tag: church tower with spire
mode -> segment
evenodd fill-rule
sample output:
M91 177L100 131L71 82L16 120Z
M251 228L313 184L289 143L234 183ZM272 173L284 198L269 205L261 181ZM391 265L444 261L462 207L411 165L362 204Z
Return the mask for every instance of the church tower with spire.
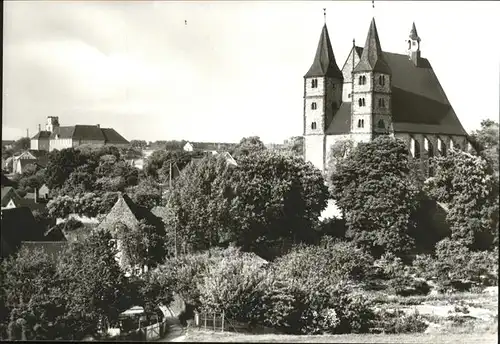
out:
M393 134L393 129L391 107L391 91L392 73L382 50L374 18L372 19L364 47L359 61L354 68L352 74L353 81L352 86L351 129L351 136L354 142L367 142L382 134Z
M326 158L327 154L326 139L326 130L334 115L340 107L342 101L343 75L336 62L332 47L325 20L321 33L314 60L310 68L304 77L304 105L303 122L304 128L304 155L306 160L310 161L318 168L323 171L327 163Z
M421 39L418 35L416 28L414 21L410 32L409 39L407 42L408 44L408 54L409 58L414 64L417 68L419 65L419 61L421 57L420 48L420 43Z

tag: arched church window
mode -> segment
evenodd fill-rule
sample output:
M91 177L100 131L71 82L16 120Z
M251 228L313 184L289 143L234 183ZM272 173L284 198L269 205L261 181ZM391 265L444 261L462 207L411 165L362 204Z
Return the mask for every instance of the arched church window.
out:
M379 84L382 86L384 86L385 82L385 79L383 75L380 75L379 78Z
M316 79L312 79L311 87L313 88L317 88L318 86L318 80Z
M358 103L359 107L363 106L362 105L362 100L363 99L359 98Z
M364 119L359 119L358 122L358 128L364 128Z
M379 100L379 108L384 108L385 106L385 99L381 98Z
M311 107L312 110L316 110L317 109L317 105L316 102L312 102Z
M362 76L359 76L358 84L361 85L363 84L363 80Z
M366 76L363 75L362 77L363 81L363 85L366 84Z
M316 122L312 122L311 125L311 129L316 129Z
M408 40L408 49L411 49L411 42L412 41Z
M365 106L365 98L360 99L362 100L362 106Z
M378 122L378 128L381 129L385 129L385 125L383 120L381 118Z

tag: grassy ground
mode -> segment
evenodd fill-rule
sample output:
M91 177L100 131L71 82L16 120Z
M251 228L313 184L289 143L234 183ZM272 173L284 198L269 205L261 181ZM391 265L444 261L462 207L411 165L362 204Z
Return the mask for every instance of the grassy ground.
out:
M224 332L226 333L203 331L190 331L183 339L183 341L192 342L253 342L308 343L399 343L403 344L408 343L417 343L458 344L462 343L467 344L474 343L483 344L498 343L497 334L420 334L398 335L358 335L354 334L348 335L289 335L267 334L259 335Z

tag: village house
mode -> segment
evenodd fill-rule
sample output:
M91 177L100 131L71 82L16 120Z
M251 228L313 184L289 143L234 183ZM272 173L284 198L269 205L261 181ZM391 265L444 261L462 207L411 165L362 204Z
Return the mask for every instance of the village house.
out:
M32 150L33 149L22 152L20 155L13 157L12 169L12 173L22 174L25 170L28 165L34 165L38 166L42 168L46 167L48 160L48 156L46 151Z
M49 116L44 131L39 126L39 131L35 136L31 138L31 150L51 151L55 149L59 150L67 148L77 147L83 145L93 145L97 146L110 145L124 147L129 145L128 141L112 128L101 128L99 124L95 125L86 125L60 126L58 117Z
M23 206L23 202L21 197L16 193L14 188L10 186L2 186L1 189L1 210L21 207Z
M402 53L385 52L382 49L374 18L371 20L364 47L356 46L353 40L353 46L342 68L337 66L326 24L322 29L315 57L310 68L304 77L304 110L303 117L304 157L322 171L327 169L331 151L336 142L350 140L354 143L370 141L380 135L387 134L405 141L412 157L421 158L423 170L429 173L428 158L446 153L448 148L471 149L467 134L454 111L428 59L422 57L421 41L414 23L407 40L406 52Z

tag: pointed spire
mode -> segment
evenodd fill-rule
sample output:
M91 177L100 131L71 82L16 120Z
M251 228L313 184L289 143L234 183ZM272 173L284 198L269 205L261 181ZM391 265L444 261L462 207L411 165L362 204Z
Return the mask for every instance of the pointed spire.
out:
M374 17L372 19L369 30L364 48L361 56L360 61L355 67L354 72L379 72L388 74L392 74L391 73L390 69L384 57L379 38Z
M343 75L338 66L335 59L328 32L327 27L325 23L322 30L316 53L314 61L311 66L309 70L304 77L335 77L343 79Z
M411 31L409 37L410 39L415 40L419 42L420 42L421 39L420 38L418 35L416 28L415 23L413 22Z

